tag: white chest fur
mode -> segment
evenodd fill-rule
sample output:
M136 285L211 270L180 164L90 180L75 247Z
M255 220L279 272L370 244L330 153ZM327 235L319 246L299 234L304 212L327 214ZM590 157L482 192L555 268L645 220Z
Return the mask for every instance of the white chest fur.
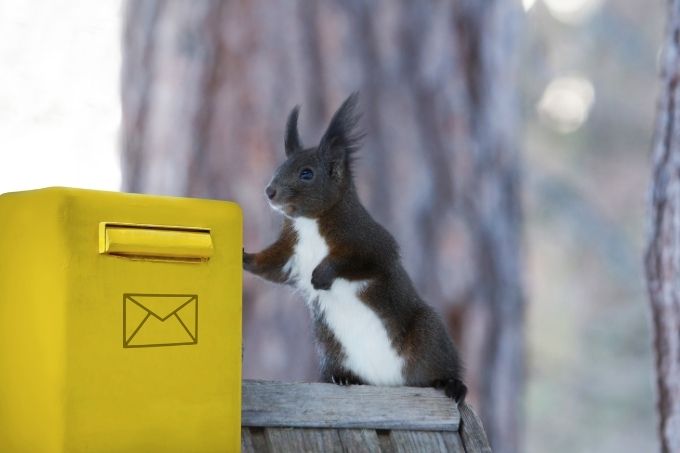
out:
M286 265L291 277L297 280L296 286L305 294L309 303L318 297L318 304L328 326L342 346L346 357L344 366L368 383L375 385L403 385L404 381L402 376L403 360L393 348L386 330L382 322L375 312L359 299L358 295L367 283L363 282L352 282L342 279L336 279L329 290L315 290L311 283L312 272L315 268L328 253L328 245L320 234L315 219L298 218L293 221L298 237L298 241L292 258Z

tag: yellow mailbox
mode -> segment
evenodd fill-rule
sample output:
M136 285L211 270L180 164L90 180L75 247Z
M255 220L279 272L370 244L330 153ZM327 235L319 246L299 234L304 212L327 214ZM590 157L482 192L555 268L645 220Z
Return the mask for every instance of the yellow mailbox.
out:
M0 452L227 452L240 450L242 217L238 205L227 202L56 188L0 195Z

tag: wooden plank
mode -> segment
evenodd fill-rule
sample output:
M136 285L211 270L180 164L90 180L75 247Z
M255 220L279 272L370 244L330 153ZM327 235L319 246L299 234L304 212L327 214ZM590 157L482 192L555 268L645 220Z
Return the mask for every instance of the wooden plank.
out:
M339 429L338 432L344 452L351 453L381 453L380 445L378 436L374 430L360 429Z
M455 453L466 453L459 433L446 432L442 432L441 434L447 448L447 451Z
M394 453L394 449L390 437L390 430L375 430L378 437L381 453Z
M464 448L467 453L475 453L479 452L486 453L491 453L492 451L485 433L479 418L467 404L460 405L461 422L460 420L460 434Z
M241 433L241 453L257 453L254 447L250 433L250 430L247 428L242 428Z
M441 392L432 388L357 386L339 386L331 384L313 383L290 383L263 381L243 381L242 426L279 427L355 428L448 431L458 431L460 416L457 406Z
M242 446L241 451L245 453L266 453L268 450L264 436L264 429L260 428L242 428L241 436L242 440L241 444Z
M420 452L437 453L447 453L449 450L440 432L414 431L400 431L391 431L390 436L394 453L416 453Z
M301 429L285 428L267 428L264 430L268 451L272 453L341 453L343 452L339 435L335 429L319 429L305 428Z

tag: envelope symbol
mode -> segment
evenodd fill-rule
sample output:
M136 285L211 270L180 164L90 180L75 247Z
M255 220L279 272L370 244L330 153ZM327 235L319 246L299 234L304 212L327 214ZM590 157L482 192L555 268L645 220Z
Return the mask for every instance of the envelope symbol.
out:
M123 348L171 346L197 344L198 310L198 295L159 294L123 294Z

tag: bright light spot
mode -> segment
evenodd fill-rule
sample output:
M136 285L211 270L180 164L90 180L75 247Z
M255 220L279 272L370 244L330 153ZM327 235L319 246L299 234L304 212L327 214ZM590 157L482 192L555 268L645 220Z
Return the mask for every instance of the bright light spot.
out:
M0 73L0 193L57 185L98 189L119 190L121 179L118 148L118 138L121 112L119 98L121 1L96 1L54 2L49 0L0 1L0 59L3 69Z
M543 0L553 17L563 22L573 24L577 24L582 22L593 14L601 4L601 0Z
M586 120L593 103L595 94L592 84L588 79L581 77L561 77L551 81L545 90L537 106L538 111L542 119L559 132L568 133L577 130Z
M524 9L524 11L529 11L534 5L536 1L537 0L522 0L522 4Z

